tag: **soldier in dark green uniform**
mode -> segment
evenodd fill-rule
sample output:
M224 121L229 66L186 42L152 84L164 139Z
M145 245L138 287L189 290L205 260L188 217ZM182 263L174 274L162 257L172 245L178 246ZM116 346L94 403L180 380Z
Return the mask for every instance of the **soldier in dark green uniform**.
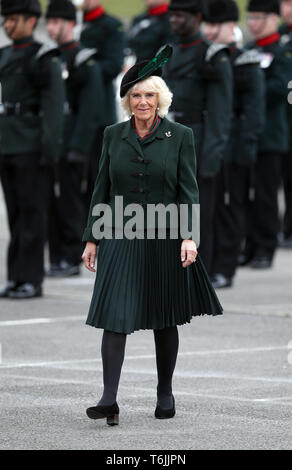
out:
M287 112L290 132L290 148L288 153L283 154L282 167L282 174L285 198L285 210L283 228L283 235L279 245L284 248L292 248L292 102L289 100ZM281 15L284 21L279 30L281 37L281 43L287 47L292 53L292 0L281 0ZM292 85L288 88L291 92Z
M88 198L88 205L89 205L96 178L99 157L101 153L103 134L104 128L108 125L115 123L117 119L115 89L114 91L113 81L121 72L123 65L126 40L123 25L119 20L107 14L99 0L84 0L83 6L84 10L84 28L81 34L81 44L87 48L96 48L98 52L98 60L101 65L104 79L106 98L106 111L104 114L104 126L99 132L96 138L95 151L91 159L91 165L89 173Z
M271 268L274 256L278 243L279 221L278 210L278 191L281 180L281 159L283 154L289 150L289 131L287 117L287 99L288 83L291 79L292 73L292 55L281 43L278 31L279 15L279 2L275 0L250 0L248 7L248 24L255 41L246 46L250 49L256 48L259 52L261 57L261 66L264 71L266 90L265 96L266 116L266 122L264 130L260 138L255 173L255 200L252 206L250 223L246 249L241 264L248 264L253 268L258 269Z
M7 209L11 236L8 253L8 285L1 291L0 296L18 299L42 296L43 266L43 252L45 237L45 223L47 187L50 172L49 167L53 165L60 152L62 134L63 106L64 97L61 70L56 48L35 41L32 34L41 13L39 0L2 0L2 10L5 32L14 43L0 50L0 79L2 90L2 103L0 117L0 173Z
M165 68L165 79L174 95L173 103L171 110L174 120L192 128L194 133L198 164L198 181L200 193L201 219L201 238L200 253L209 274L211 274L213 255L214 218L216 193L216 176L220 170L223 154L230 131L232 103L232 70L228 55L228 47L224 45L212 44L203 37L200 32L203 7L199 0L172 0L170 4L170 20L173 33L179 37L179 43L174 48L173 56Z
M59 167L61 191L60 197L53 200L49 237L51 270L47 273L51 276L67 276L79 274L79 268L82 251L82 228L84 224L85 212L83 194L86 190L88 166L90 155L94 151L93 147L98 129L102 127L105 109L104 98L104 87L102 73L100 65L95 59L97 49L82 49L74 39L74 28L76 21L76 9L70 0L51 0L46 13L48 34L57 42L60 48L64 82L66 91L66 100L64 110L64 142Z
M218 176L217 185L215 236L212 283L215 288L231 287L235 273L241 244L243 223L249 200L253 195L249 192L253 189L251 177L254 163L256 158L258 140L264 125L264 82L263 74L259 66L260 60L258 51L248 51L238 47L234 41L234 29L239 19L239 8L234 0L210 0L204 16L205 24L203 32L210 41L228 45L233 69L234 94L233 101L233 117L230 137L224 153L224 163Z
M136 57L137 61L146 60L150 58L165 44L172 42L172 35L169 22L168 3L164 0L144 0L144 2L148 8L146 12L134 18L128 34L129 38L128 44L131 51Z

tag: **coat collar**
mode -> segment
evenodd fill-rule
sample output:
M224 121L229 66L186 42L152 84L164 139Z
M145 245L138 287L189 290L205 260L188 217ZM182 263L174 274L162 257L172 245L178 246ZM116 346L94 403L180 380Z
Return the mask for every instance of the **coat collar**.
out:
M125 123L122 135L122 139L125 140L143 157L143 152L142 147L138 141L136 137L135 132L131 124L131 120L125 121ZM156 139L161 140L169 138L170 128L170 122L167 118L162 119L158 130L148 142L149 143Z
M159 128L153 137L153 140L158 139L163 139L167 138L167 132L169 132L169 129L168 129L170 122L167 118L162 118L161 121ZM131 120L129 120L125 122L125 123L122 135L122 139L131 140L131 142L133 137L137 142L137 140L134 130L133 129L131 124Z
M13 44L13 48L16 49L22 49L26 48L31 45L34 39L32 35L31 36L25 37L14 41Z

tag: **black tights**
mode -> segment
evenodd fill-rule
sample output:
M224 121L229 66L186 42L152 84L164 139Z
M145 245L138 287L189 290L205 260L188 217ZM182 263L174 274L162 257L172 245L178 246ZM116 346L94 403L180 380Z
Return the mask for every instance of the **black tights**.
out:
M165 409L171 408L173 404L172 395L172 379L176 361L179 343L178 332L177 327L176 326L154 331L154 335L156 354L157 375L158 379L157 392L157 399L159 406ZM103 365L103 375L104 389L102 397L98 404L102 406L108 406L113 404L116 400L121 371L125 353L125 348L127 335L104 330L101 349Z

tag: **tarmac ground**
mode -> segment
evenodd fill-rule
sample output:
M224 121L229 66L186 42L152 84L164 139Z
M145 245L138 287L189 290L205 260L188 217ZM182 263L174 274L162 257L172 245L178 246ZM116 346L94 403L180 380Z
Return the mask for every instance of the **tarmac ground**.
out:
M292 449L292 251L278 251L273 270L255 271L247 268L240 269L233 288L217 293L225 310L223 317L195 317L190 324L179 327L180 348L173 384L177 413L172 420L158 420L154 418L156 399L156 371L153 335L151 331L140 331L128 336L126 355L119 390L120 426L110 427L103 421L90 421L85 414L86 407L95 405L102 392L102 367L100 353L102 331L85 325L94 279L94 275L84 271L81 277L57 280L46 280L44 298L24 301L0 300L0 341L2 348L2 361L0 367L0 449L35 450L90 450L155 450ZM5 284L5 260L8 237L5 209L0 192L0 284Z

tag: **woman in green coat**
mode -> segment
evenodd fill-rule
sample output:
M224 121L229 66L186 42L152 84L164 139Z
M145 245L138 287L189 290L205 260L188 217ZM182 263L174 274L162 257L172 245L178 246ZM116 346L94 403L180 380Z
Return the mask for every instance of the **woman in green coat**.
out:
M98 244L99 251L95 286L87 321L89 325L103 329L102 350L104 393L97 405L87 409L87 414L91 419L107 418L108 425L118 424L119 410L116 400L127 335L141 329L150 329L154 331L158 380L155 418L172 418L175 414L175 402L172 392L172 379L178 351L178 326L190 322L193 316L204 314L221 315L222 309L197 252L198 242L198 191L196 179L196 160L193 134L191 129L165 118L173 96L162 78L162 66L171 54L172 50L168 45L153 61L140 62L130 69L124 77L121 86L122 105L131 118L127 121L109 127L105 129L102 157L93 195L87 226L84 233L83 241L87 242L83 257L85 267L94 273ZM178 217L162 218L166 207L187 210ZM154 206L158 208L158 217L152 219L147 211ZM143 209L141 218L129 219L130 213L140 213ZM117 203L123 196L123 205ZM113 212L112 219L107 216Z

